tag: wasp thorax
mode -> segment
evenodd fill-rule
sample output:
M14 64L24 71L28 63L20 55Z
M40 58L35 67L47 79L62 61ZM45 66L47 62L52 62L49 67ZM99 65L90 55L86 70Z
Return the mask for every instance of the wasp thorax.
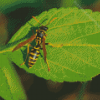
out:
M37 37L39 37L44 38L42 37L46 34L42 31L41 31L37 33Z

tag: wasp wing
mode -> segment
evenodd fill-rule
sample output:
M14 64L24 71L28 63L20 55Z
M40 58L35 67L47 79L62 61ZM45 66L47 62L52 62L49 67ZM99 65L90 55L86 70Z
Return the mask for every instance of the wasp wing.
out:
M45 44L45 37L43 37L42 42L43 40L42 46L43 44L43 50L45 63L47 63L48 69L49 72L50 70L48 63L46 59L46 53L47 55ZM47 42L47 44L48 44L48 43Z
M20 48L26 44L32 41L36 38L36 34L34 35L33 35L28 39L25 41L20 43L14 48L12 52Z
M46 53L47 55L45 44L45 38L42 39L43 43L42 41L43 48L44 58L46 63Z

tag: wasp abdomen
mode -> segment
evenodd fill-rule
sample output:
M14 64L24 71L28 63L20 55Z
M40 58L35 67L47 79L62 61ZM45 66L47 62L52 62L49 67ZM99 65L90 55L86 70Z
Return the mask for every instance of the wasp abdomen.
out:
M34 47L33 46L33 50L32 48L30 54L29 52L29 56L28 65L30 69L36 62L36 60L37 60L40 53L39 51L40 47L38 46Z

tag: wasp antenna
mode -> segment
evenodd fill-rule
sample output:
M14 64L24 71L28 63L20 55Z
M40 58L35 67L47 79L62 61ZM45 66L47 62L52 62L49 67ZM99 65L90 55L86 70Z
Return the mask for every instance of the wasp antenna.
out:
M41 25L42 25L36 18L35 16L31 16Z
M52 19L49 23L44 26L46 26L56 19L58 18L56 17Z

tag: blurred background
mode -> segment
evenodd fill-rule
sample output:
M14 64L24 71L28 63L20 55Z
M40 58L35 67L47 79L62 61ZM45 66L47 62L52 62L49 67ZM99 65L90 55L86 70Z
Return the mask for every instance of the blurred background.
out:
M80 9L90 9L94 12L96 11L100 11L100 0L4 0L0 0L0 46L6 45L7 43L11 38L17 31L23 25L34 16L37 16L44 11L46 11L52 8L55 8L66 7L64 8L76 6L77 7ZM85 98L83 100L100 100L100 75L97 76L92 79L94 80L87 82L83 83L79 82L72 82L74 83L68 82L59 83L57 82L53 82L50 80L46 80L42 78L40 78L32 74L30 74L21 69L17 66L14 63L14 66L20 78L26 92L26 94L28 98L28 100L80 100L82 99L76 99L78 95L79 97L81 92L83 94L84 93L83 97ZM0 100L4 100L1 96L0 99Z

